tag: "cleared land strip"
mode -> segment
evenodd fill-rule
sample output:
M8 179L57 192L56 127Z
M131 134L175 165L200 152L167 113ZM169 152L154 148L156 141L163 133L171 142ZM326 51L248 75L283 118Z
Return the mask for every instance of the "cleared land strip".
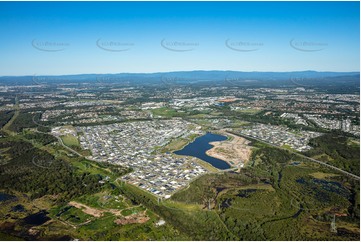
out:
M95 217L99 217L103 216L103 211L93 208L90 207L86 205L73 201L72 201L68 203L70 206L73 206L77 208L82 210L85 213Z
M19 115L20 111L18 98L16 95L15 102L15 112L12 118L3 126L2 130L7 133L7 134L12 136L16 135L16 132L14 132L9 129L10 127L14 121Z
M360 180L360 177L356 175L343 170L339 168L326 163L309 157L299 153L292 151L288 149L283 148L267 142L254 137L242 134L226 131L228 133L239 136L247 138L253 139L266 144L277 148L280 149L286 150L298 156L309 160L328 167L332 169L336 170L344 174L349 176L354 179L359 180Z

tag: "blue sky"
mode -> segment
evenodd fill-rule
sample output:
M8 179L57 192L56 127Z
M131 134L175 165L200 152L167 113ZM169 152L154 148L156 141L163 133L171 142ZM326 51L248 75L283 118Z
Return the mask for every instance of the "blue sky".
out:
M0 2L0 67L0 75L48 75L94 73L159 72L189 70L279 71L315 70L320 71L359 71L360 61L360 49L359 2L158 2L154 3L144 2Z

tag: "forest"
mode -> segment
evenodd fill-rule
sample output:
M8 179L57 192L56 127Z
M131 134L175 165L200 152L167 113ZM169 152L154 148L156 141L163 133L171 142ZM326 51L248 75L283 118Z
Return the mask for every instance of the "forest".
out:
M304 153L308 156L315 157L322 161L324 161L344 170L352 173L359 176L360 174L360 147L359 142L352 141L352 139L342 134L337 132L333 132L310 140L310 145L314 148L309 151Z

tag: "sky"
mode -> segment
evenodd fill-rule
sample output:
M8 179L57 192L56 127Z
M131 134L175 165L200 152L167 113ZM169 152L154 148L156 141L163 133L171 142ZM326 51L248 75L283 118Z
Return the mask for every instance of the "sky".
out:
M0 76L85 74L94 73L146 73L176 71L203 70L269 71L301 71L305 70L328 71L359 71L360 63L360 2L355 2L0 2Z

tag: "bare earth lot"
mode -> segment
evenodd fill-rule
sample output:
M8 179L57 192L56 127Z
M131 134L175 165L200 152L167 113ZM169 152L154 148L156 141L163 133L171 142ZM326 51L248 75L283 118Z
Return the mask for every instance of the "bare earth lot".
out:
M68 205L70 205L82 210L85 213L91 215L95 217L101 217L103 214L103 212L99 210L77 202L72 201L68 203L70 204Z
M117 218L114 222L119 225L129 224L140 223L144 223L146 222L151 218L146 215L146 210L143 211L138 213L132 214L127 216L123 216L121 213L122 210L114 209L105 209L107 210L102 209L102 210L90 207L84 204L73 201L72 201L68 203L68 204L82 210L85 213L98 218L103 216L105 212L109 212L117 216Z
M252 147L248 145L251 142L243 138L235 135L227 134L227 136L232 136L231 140L213 142L209 143L214 146L214 147L206 152L207 155L223 160L229 163L233 166L236 166L240 164L245 163L244 164L248 162L251 154L251 149Z

